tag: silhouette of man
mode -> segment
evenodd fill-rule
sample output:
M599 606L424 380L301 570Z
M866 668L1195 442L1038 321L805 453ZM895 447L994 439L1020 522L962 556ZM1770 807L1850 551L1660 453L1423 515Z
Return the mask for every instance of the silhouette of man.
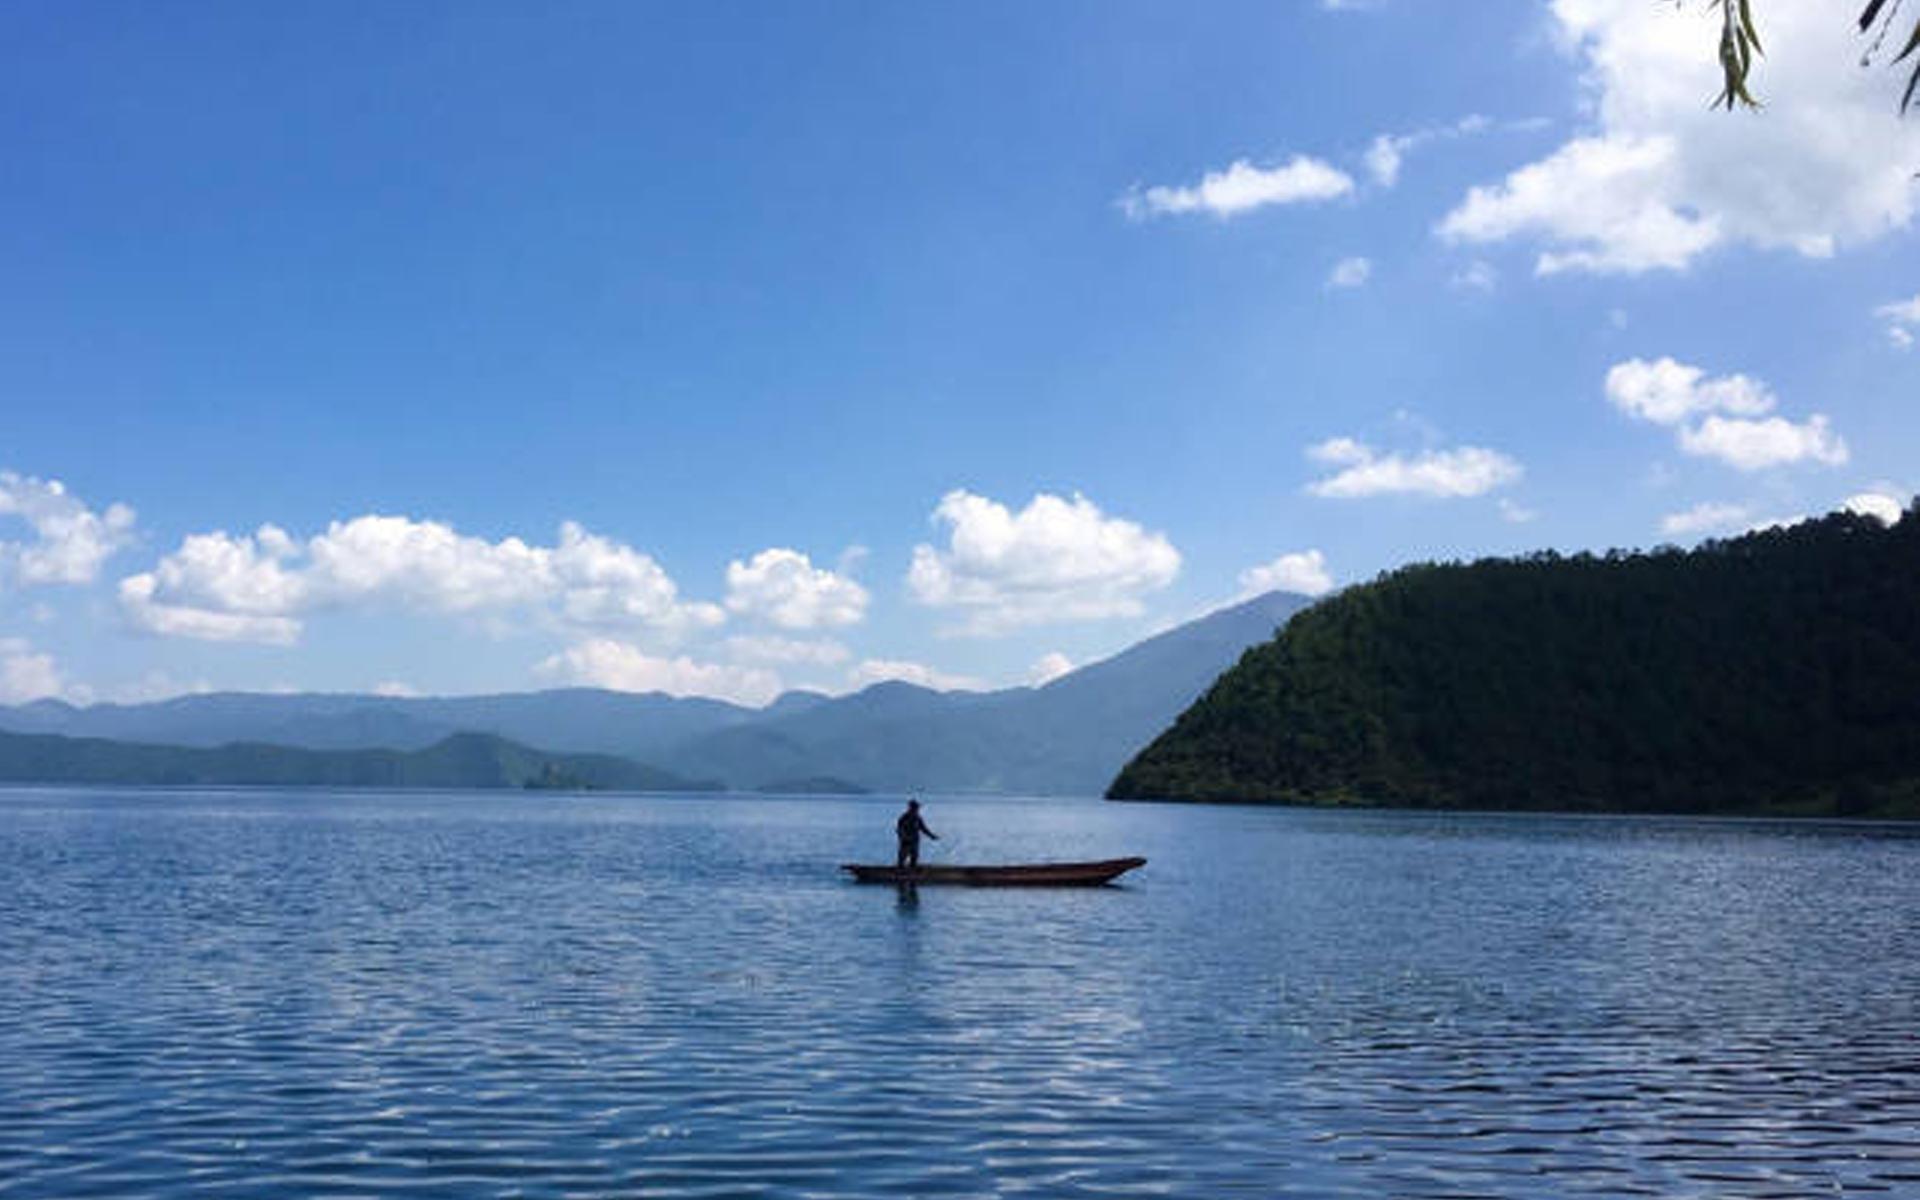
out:
M898 867L918 867L919 839L922 834L939 841L938 836L924 822L920 814L918 801L910 799L906 809L896 821L896 830L898 841L898 850L896 863Z

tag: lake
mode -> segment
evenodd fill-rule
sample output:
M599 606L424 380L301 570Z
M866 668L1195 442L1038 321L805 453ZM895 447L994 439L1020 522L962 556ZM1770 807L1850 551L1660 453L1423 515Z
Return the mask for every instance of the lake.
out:
M1693 1196L1920 1195L1920 829L1747 821L1328 812L932 797L930 862L1147 855L1151 863L1112 889L1046 892L922 888L917 897L844 882L836 863L890 859L895 799L34 790L0 790L0 1196L396 1196Z

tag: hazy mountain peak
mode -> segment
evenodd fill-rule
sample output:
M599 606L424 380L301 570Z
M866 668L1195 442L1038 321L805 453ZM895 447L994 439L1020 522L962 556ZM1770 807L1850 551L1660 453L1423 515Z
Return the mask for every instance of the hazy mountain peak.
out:
M835 779L866 788L1096 794L1134 751L1158 733L1246 648L1265 641L1309 599L1277 592L1247 599L1146 639L1106 659L1088 664L1040 688L942 692L901 680L880 681L845 697L791 690L758 711L712 699L572 687L525 693L440 697L398 697L358 694L204 693L149 704L74 706L51 700L0 710L0 730L194 747L246 742L323 750L460 751L487 744L474 739L490 736L555 754L606 754L660 764L691 778L718 778L743 789L805 779Z

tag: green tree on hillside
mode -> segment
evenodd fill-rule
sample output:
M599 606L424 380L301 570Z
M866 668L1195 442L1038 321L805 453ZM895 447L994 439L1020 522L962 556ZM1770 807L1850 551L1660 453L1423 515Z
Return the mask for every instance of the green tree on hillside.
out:
M1108 793L1115 797L1536 809L1920 815L1920 505L1894 526L1848 513L1682 551L1557 555L1409 567L1333 596L1294 618L1274 640L1250 651L1119 775Z

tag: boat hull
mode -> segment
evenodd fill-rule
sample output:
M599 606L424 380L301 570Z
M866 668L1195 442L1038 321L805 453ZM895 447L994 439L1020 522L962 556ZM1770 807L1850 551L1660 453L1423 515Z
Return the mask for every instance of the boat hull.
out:
M906 885L1026 886L1031 887L1095 886L1107 884L1122 874L1145 864L1145 857L1130 857L1090 862L995 865L963 865L925 864L915 867L899 867L890 865L844 864L840 867L860 883Z

